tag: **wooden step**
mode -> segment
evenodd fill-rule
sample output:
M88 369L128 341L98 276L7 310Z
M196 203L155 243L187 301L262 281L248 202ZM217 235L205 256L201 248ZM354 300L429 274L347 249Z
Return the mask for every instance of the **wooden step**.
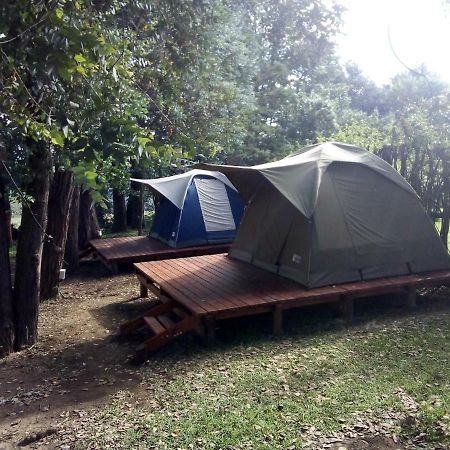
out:
M160 315L156 317L159 322L167 329L171 328L172 327L177 323L171 319L168 315L164 314L165 315Z
M179 322L175 323L170 328L164 328L162 324L154 317L149 317L144 319L151 319L147 323L155 333L155 330L162 330L141 344L137 349L135 362L145 359L148 355L148 353L156 350L171 340L187 332L195 329L200 323L200 316L192 315L187 317Z
M157 317L149 316L145 316L147 317L143 317L143 319L147 325L153 332L156 335L163 334L166 330L166 328L155 318Z
M179 307L174 307L173 310L172 310L175 315L181 319L183 319L191 315L191 313L183 308Z
M152 307L149 311L142 315L137 318L130 320L120 325L119 332L121 334L130 334L140 328L146 324L145 317L149 318L151 316L156 316L167 313L171 311L175 304L172 300L165 298L163 302L158 303Z

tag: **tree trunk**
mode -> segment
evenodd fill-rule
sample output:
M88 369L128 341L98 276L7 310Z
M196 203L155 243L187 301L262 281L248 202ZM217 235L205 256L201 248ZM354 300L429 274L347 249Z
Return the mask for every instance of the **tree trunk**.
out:
M113 189L113 210L114 216L112 228L112 232L123 232L127 230L127 222L126 207L125 194L121 192L117 189Z
M127 223L129 227L136 229L140 229L141 223L142 222L141 217L141 190L142 184L131 180L130 188L131 187L127 205ZM144 176L143 171L139 167L133 166L131 173L132 178L142 179Z
M69 215L69 223L64 258L67 266L67 270L71 273L77 270L79 266L79 226L80 204L80 186L75 186L73 191Z
M96 213L97 210L94 205L93 205L90 211L90 225L91 235L90 239L97 239L101 237L100 229L100 225L98 220L97 211Z
M66 244L69 221L69 212L74 188L73 181L73 172L62 170L58 170L54 176L49 197L47 235L52 236L51 240L45 242L44 246L42 263L41 292L41 301L53 298L58 294L59 274L63 264L64 258L64 251Z
M144 188L141 184L139 198L139 217L138 230L138 234L140 237L143 233L144 221Z
M139 221L140 203L139 194L132 190L128 198L127 207L127 223L128 227L135 229L139 229Z
M26 192L33 197L33 202L28 205L24 204L22 210L21 230L17 247L15 282L13 295L15 312L16 334L15 349L20 350L36 343L39 307L40 291L41 263L43 244L47 220L47 211L50 182L51 162L51 156L45 144L39 143L34 145L29 161L30 174L34 174Z
M80 209L79 220L79 250L84 250L88 247L90 239L98 238L100 235L98 222L96 216L95 210L91 193L87 191L82 192L80 196L80 204L79 211Z
M5 186L3 186L3 195L2 193L4 200L4 208L6 220L6 233L8 241L8 246L11 246L13 244L12 227L11 221L12 219L12 214L11 207L7 192Z
M440 236L443 242L445 247L448 249L448 242L450 227L450 220L447 216L447 218L442 219L440 232Z
M448 237L450 229L450 192L446 191L443 195L443 212L441 221L440 236L446 248L448 249Z
M9 207L6 200L6 189L0 174L0 358L5 356L14 351L14 341L15 337L14 326L14 316L12 292L11 277L11 270L9 256L9 244L8 240L10 225L7 219L6 209Z

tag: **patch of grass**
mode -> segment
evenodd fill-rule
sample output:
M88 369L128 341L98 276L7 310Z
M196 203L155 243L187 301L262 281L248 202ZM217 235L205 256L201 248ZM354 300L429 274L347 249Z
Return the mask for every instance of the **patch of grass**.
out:
M127 229L127 231L123 232L112 232L108 229L104 229L102 232L102 237L105 238L120 237L137 236L138 234L138 230L134 229ZM147 231L143 230L144 235L148 234Z
M421 439L427 442L450 443L450 409L450 313L447 309L439 313L425 314L379 324L371 324L350 330L338 329L311 336L292 335L284 340L249 342L210 351L200 350L183 358L179 355L153 359L142 370L148 394L148 404L139 407L127 394L119 395L108 407L92 413L88 422L84 417L79 448L104 448L108 446L125 449L151 448L166 449L299 449L311 436L326 435L354 427L381 427L388 433L413 437L424 433ZM86 428L86 423L92 423L92 429Z
M14 244L11 245L9 249L9 257L11 258L15 258L17 249L16 246L15 242Z

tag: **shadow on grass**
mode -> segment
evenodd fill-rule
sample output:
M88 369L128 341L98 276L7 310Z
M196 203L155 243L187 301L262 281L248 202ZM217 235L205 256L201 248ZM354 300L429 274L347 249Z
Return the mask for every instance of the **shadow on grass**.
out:
M198 354L221 352L231 350L235 347L248 346L262 346L273 341L292 339L296 340L312 336L323 336L348 329L337 304L324 304L288 310L284 314L284 334L278 338L272 335L272 317L269 313L226 320L218 322L216 330L216 342L209 347L196 335L189 333L178 338L164 346L150 357L150 361L157 361L188 360ZM387 295L368 298L355 302L355 314L354 327L371 327L381 323L388 325L395 321L414 316L425 316L435 310L450 311L449 293L444 291L443 296L427 297L418 296L418 306L414 309L408 308L405 304L405 298L397 295ZM132 298L104 306L93 312L95 317L103 326L107 326L134 318L149 310L156 300L155 298L145 299ZM128 338L126 342L133 347L151 336L144 329Z

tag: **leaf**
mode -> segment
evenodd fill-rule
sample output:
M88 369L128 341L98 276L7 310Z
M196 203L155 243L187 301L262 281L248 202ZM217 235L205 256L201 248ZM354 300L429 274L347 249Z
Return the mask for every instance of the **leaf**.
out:
M138 137L137 140L140 145L145 146L149 141L150 143L151 139L146 137Z
M81 54L76 54L74 57L75 61L79 63L83 63L87 61L87 59Z
M88 181L95 181L97 177L98 174L96 172L92 171L86 171L84 175Z
M50 135L51 141L54 145L56 145L60 147L63 147L64 145L65 138L64 134L58 131L54 130L52 130Z
M116 82L118 81L118 79L117 72L115 67L113 67L112 72L113 77Z
M64 16L64 10L62 8L58 7L59 8L56 8L55 12L55 16L59 19L61 20Z
M66 139L68 136L69 129L68 125L65 125L62 129L63 133Z

